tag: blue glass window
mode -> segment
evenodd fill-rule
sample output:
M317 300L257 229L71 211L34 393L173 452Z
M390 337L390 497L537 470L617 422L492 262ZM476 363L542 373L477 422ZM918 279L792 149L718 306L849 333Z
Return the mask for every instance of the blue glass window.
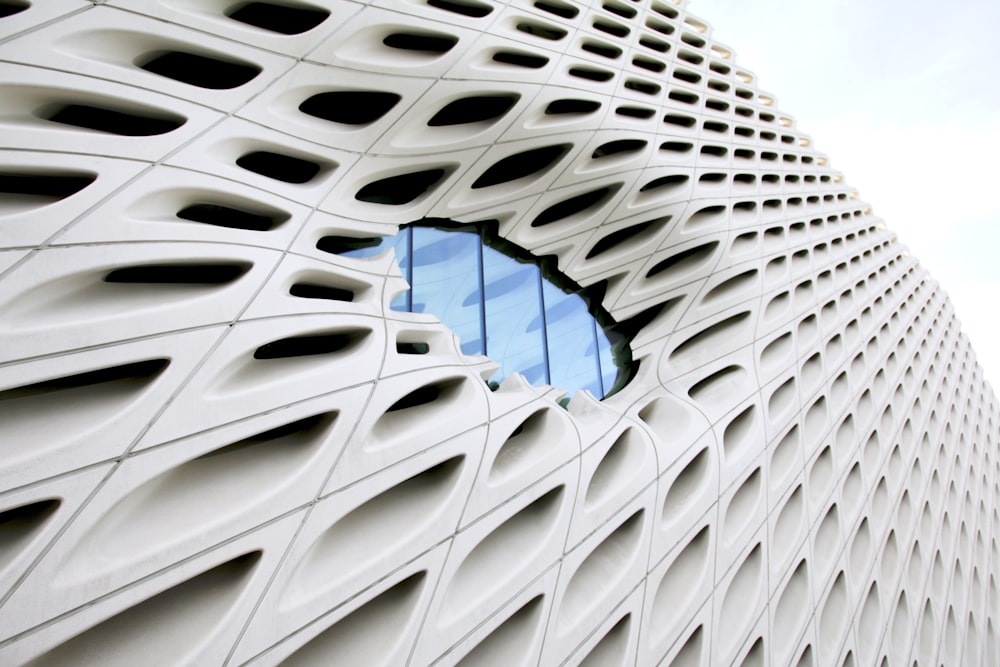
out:
M490 383L498 382L515 371L534 384L549 384L571 391L584 388L600 399L617 387L624 364L618 358L627 358L627 345L620 341L617 349L594 317L581 289L563 289L547 278L541 266L532 260L530 254L505 242L493 242L505 251L489 246L490 237L477 227L466 225L453 230L418 224L403 227L396 237L383 239L378 245L344 253L349 256L370 256L394 246L399 268L412 288L391 303L392 310L433 314L460 337L462 351L467 354L486 354L501 367ZM564 285L570 281L560 275L558 282Z

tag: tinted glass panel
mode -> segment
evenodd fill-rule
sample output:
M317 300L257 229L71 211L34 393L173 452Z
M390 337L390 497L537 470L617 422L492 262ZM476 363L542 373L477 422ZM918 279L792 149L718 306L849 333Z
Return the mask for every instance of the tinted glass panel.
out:
M556 386L588 389L596 396L603 396L601 388L594 323L585 303L579 295L565 293L547 281L544 285L545 309L545 324L547 331L548 350L552 384Z
M412 228L403 228L394 239L390 239L395 250L395 255L403 277L408 283L412 285L412 274L410 257L412 242ZM408 312L412 310L412 290L406 290L392 301L390 305L391 310Z
M541 277L538 266L519 262L487 247L484 251L485 308L487 332L487 355L501 365L501 371L492 379L499 382L512 372L519 372L532 384L548 383L545 355L543 331L541 327L531 327L541 311L540 295Z
M600 328L594 322L597 334L599 358L601 373L602 391L602 395L606 394L611 391L615 384L618 374L618 369L615 361L611 343Z
M484 354L479 302L470 303L467 298L470 286L478 285L480 273L480 238L475 234L446 232L435 228L413 228L412 266L412 312L430 313L436 316L461 338L461 349L466 354Z
M483 244L480 233L471 226L455 230L413 225L401 229L396 237L384 237L379 242L336 254L348 257L363 258L382 254L392 246L403 277L412 288L394 299L390 306L393 310L433 314L460 337L464 354L486 354L501 367L490 381L497 384L512 373L521 373L531 384L548 384L572 391L585 388L600 399L614 386L619 370L608 337L594 319L580 294L566 292L545 278L540 266L526 259L528 253L503 246L517 258Z

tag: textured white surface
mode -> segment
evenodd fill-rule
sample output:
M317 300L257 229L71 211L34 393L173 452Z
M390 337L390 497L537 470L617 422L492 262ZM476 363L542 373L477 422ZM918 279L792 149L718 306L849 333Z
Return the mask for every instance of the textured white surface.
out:
M237 5L219 0L104 3L44 2L0 20L0 117L6 150L0 151L0 447L0 592L0 664L457 664L906 664L997 664L998 405L941 290L844 182L682 3L417 1L331 2L327 19L301 34L281 35L227 17ZM454 336L431 316L390 311L387 304L405 287L392 254L355 260L317 249L324 236L384 236L423 216L500 221L500 234L538 255L557 255L560 270L585 286L606 281L604 306L617 320L648 319L631 345L640 371L624 390L600 403L581 392L562 410L559 388L531 387L514 375L492 394L483 380L495 366L486 358L461 356ZM254 65L260 72L241 84L216 90L148 72L140 66L168 50ZM399 95L383 115L355 125L306 115L298 106L316 94L355 90ZM184 123L151 136L123 136L121 118L101 132L49 120L61 105L84 105ZM487 188L470 187L483 172L507 156L558 143L572 146L558 161L535 173ZM444 176L399 206L360 201L354 196L373 181L437 168ZM473 124L427 125L447 104L473 96L510 96L508 112ZM260 150L318 164L313 178L297 184L241 168L236 160ZM258 222L243 228L193 222L176 214L204 204L253 212ZM300 298L288 291L298 282L349 289L352 301ZM532 225L549 207L595 191L594 203L548 224ZM546 114L560 99L597 104L591 114ZM384 44L389 34L434 39L415 51ZM429 344L427 355L398 354L396 342ZM95 177L80 190L43 177ZM639 142L614 155L597 148L618 141Z

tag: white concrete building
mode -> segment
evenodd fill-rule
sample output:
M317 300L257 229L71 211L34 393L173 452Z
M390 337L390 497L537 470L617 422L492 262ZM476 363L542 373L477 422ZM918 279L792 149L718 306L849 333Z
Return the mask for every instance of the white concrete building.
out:
M470 665L998 665L999 409L944 293L883 224L682 0L449 0L142 0L1 0L0 16L0 664L163 665ZM477 224L510 258L459 236L413 225ZM590 299L597 327L566 289Z

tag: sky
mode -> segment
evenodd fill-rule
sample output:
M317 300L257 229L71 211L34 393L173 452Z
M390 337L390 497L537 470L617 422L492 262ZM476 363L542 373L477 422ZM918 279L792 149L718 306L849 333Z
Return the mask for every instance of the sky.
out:
M759 88L775 96L777 109L796 120L796 127L813 138L813 143L850 184L948 293L993 390L1000 391L1000 152L1000 61L994 49L1000 27L1000 3L995 0L959 0L949 3L916 0L690 0L689 12L711 24L713 39L731 48L740 67L754 72Z

